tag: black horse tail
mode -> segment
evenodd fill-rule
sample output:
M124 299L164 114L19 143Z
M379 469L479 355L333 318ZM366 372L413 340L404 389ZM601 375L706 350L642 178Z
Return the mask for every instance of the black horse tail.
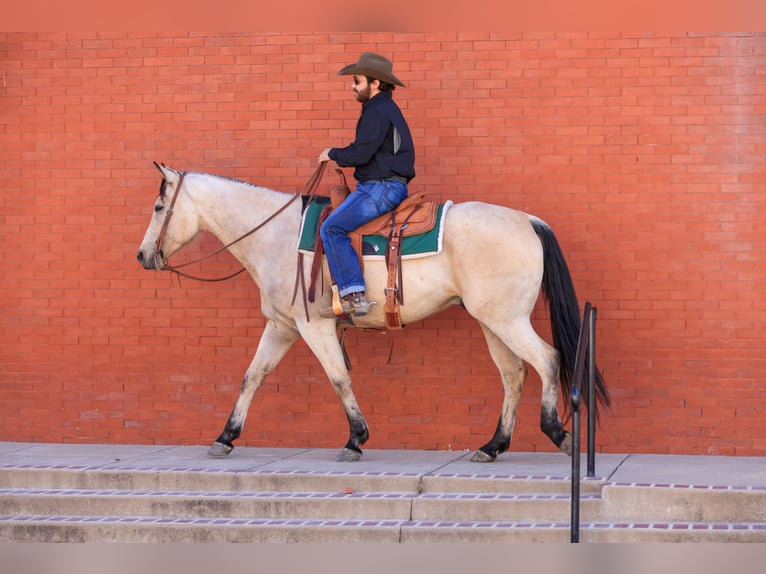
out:
M570 273L562 251L553 231L547 224L538 218L532 217L530 221L542 244L544 265L542 284L542 292L549 306L553 343L560 355L560 380L566 410L570 405L570 394L573 383L578 342L581 325L581 318L578 301ZM607 407L610 403L609 393L600 371L596 368L595 384L596 410L597 415L600 406ZM584 376L582 397L587 401L589 378Z

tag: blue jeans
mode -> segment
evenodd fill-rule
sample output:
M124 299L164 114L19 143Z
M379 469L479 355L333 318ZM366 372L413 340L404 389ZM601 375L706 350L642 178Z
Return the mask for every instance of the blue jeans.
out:
M365 283L358 257L352 246L348 233L377 217L394 209L407 197L407 184L390 180L376 180L357 184L356 191L350 194L342 204L330 214L320 228L320 232L331 273L338 286L339 295L343 297L351 293L365 290Z

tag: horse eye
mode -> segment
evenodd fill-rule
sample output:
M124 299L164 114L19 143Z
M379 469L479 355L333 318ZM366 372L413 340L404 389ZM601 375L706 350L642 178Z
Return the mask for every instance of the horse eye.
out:
M154 209L155 213L159 213L160 212L164 209L164 205L160 203L159 203L155 205Z

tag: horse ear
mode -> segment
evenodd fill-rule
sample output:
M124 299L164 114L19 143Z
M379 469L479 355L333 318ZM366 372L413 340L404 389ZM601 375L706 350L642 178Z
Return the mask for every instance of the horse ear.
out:
M171 168L167 167L164 163L157 163L155 160L154 164L157 168L162 174L165 180L169 182L173 182L178 179L178 175L176 171Z

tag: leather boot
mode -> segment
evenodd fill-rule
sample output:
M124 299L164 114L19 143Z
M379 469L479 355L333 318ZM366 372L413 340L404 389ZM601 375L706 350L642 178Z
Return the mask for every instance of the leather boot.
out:
M361 317L367 315L370 307L374 303L366 301L365 293L360 291L348 295L340 299L342 309L345 314L350 316ZM320 316L326 318L331 318L336 316L335 310L331 307L320 308Z

